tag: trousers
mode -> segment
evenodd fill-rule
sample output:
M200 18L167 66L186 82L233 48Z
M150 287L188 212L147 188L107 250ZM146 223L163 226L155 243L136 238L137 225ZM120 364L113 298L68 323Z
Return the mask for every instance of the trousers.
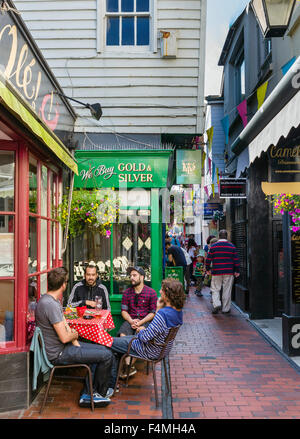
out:
M211 285L212 299L214 308L222 306L222 311L227 313L230 309L231 305L231 293L234 279L234 275L220 275L218 276L212 275ZM221 304L220 295L221 288L223 288L222 297L222 302Z
M110 349L105 346L81 342L79 342L80 346L81 347L75 346L71 343L66 344L60 356L56 360L51 362L55 365L63 365L81 363L88 364L91 369L93 380L93 391L103 396L105 396L107 392L111 375L111 371L113 363L113 354ZM84 388L82 393L89 393L88 376L85 381Z

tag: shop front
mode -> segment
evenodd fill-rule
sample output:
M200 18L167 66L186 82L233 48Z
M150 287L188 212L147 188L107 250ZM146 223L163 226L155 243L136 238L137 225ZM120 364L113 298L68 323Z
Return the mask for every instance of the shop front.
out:
M34 310L36 302L41 294L47 293L47 274L52 268L62 265L61 242L61 229L56 217L56 211L62 195L62 181L71 172L77 172L77 165L69 151L62 141L52 130L59 130L61 136L66 136L72 131L75 117L70 107L59 99L54 98L54 93L59 87L18 14L7 10L0 15L0 45L2 66L0 77L0 370L0 412L27 407L34 396L31 391L32 361L29 350L30 343L34 328Z
M75 156L78 163L78 173L74 181L74 189L99 190L99 199L101 204L101 190L111 189L111 196L115 197L118 208L118 213L112 223L108 234L104 235L87 227L85 231L79 236L75 237L71 245L70 271L73 270L73 283L83 278L84 264L92 261L97 265L102 282L109 291L116 331L121 321L121 302L122 294L130 284L127 272L127 266L142 266L146 273L145 282L159 293L162 276L163 253L162 218L162 197L161 188L171 188L173 164L173 150L113 151L76 151Z

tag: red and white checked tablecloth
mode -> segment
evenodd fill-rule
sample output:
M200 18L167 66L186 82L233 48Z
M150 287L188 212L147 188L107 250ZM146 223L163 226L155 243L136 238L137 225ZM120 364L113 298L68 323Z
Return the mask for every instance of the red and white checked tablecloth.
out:
M105 331L108 329L114 329L115 327L111 314L108 310L103 310L99 312L101 317L96 317L90 320L82 318L72 319L68 319L67 321L70 327L75 329L81 337L102 345L109 347L111 347L113 340L112 336Z

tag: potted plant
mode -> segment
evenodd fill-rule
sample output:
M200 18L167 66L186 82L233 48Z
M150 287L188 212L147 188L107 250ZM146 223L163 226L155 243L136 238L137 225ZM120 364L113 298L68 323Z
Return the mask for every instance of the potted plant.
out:
M300 195L296 194L276 194L271 197L271 201L274 207L275 213L280 213L283 215L286 211L290 215L292 223L290 229L294 232L298 232L300 229Z

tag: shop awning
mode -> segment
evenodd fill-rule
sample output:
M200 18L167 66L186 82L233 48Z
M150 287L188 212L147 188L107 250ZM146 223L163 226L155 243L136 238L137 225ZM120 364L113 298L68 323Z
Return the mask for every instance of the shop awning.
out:
M78 176L78 167L76 162L69 151L56 135L39 119L22 98L18 96L18 92L9 88L11 88L6 82L6 84L0 81L0 101L8 110L12 114L23 123L26 128L31 132L41 141L70 169Z
M297 128L300 124L300 93L298 92L288 103L269 123L256 137L249 145L249 165L272 145L277 145L281 137L287 138L292 128Z

